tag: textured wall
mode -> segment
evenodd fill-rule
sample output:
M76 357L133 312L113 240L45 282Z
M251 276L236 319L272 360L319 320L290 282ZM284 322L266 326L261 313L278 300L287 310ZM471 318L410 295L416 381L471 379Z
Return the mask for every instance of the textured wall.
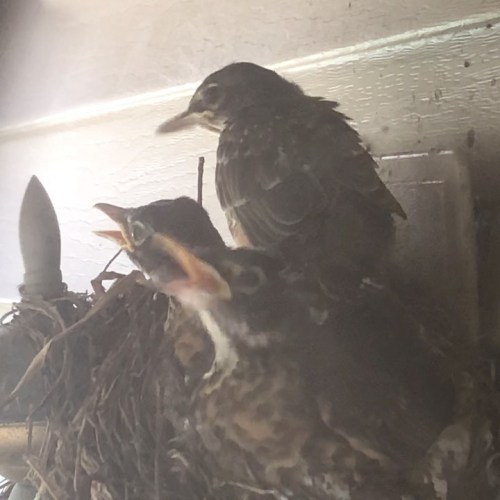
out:
M54 27L49 38L59 56L38 65L38 72L18 86L10 84L10 111L0 106L5 122L16 122L28 113L43 117L51 112L94 100L134 94L126 101L105 101L100 105L0 131L0 265L0 297L13 298L22 275L17 239L17 218L22 194L30 176L37 173L53 199L62 226L64 275L71 288L83 290L115 251L113 245L92 235L91 230L103 226L104 218L90 207L98 200L127 205L143 204L157 198L196 193L196 167L198 155L206 155L206 204L220 228L226 230L213 190L213 172L216 137L204 131L192 131L182 136L154 137L154 129L165 117L184 108L189 88L144 95L137 92L155 90L163 85L195 79L219 63L234 59L252 59L266 62L361 41L371 36L380 36L470 13L469 18L364 44L292 60L281 66L309 92L341 100L342 110L353 117L366 140L376 153L454 148L483 180L481 191L494 197L500 190L496 181L500 152L500 2L449 1L416 6L411 2L398 2L391 6L373 1L379 8L361 10L361 2L351 1L351 11L356 12L350 25L335 12L349 12L348 2L303 2L285 2L298 8L293 15L279 2L271 3L262 24L258 3L234 2L230 9L249 9L244 22L237 30L234 21L225 33L219 9L195 10L190 15L194 25L213 26L201 46L199 31L180 38L166 51L173 29L180 30L180 3L187 13L194 2L168 2L175 22L151 22L151 14L163 11L165 2L121 2L117 13L116 2L54 0L46 3L34 24L31 43L17 36L12 24L11 43L1 57L4 64L16 46L36 51L37 22L45 22ZM281 38L266 38L260 33L252 50L245 48L252 25L256 32L273 23ZM79 8L79 17L69 24L49 24L47 12L70 12ZM33 68L21 56L16 78ZM332 14L309 13L322 5ZM71 26L78 45L71 52ZM214 40L219 36L230 42L219 47ZM149 25L138 13L149 12ZM142 39L136 32L144 21ZM1 78L15 79L1 71Z
M268 64L382 38L401 33L489 12L499 7L499 0L313 0L26 0L1 0L0 15L2 27L0 34L0 123L6 124L42 116L74 106L125 95L131 95L199 79L208 72L236 59Z

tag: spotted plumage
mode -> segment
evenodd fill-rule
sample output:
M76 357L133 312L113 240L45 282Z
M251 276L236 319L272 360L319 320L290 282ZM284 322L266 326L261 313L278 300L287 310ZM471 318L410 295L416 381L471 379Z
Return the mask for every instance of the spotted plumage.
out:
M393 214L405 217L403 209L377 175L375 162L363 146L357 132L350 126L346 117L336 109L337 103L306 95L298 86L286 80L274 72L251 63L233 63L208 76L195 92L186 111L161 125L159 133L167 133L192 123L197 123L221 134L217 151L216 183L218 198L227 217L232 234L240 245L279 250L287 261L300 268L308 267L324 276L325 271L337 270L356 275L371 274L391 247L393 236Z
M424 463L427 451L452 418L453 392L449 381L439 368L439 360L426 345L419 326L404 310L399 303L385 288L366 282L332 297L315 283L294 272L279 259L257 250L245 249L232 250L220 244L204 246L186 239L179 243L165 227L160 231L134 217L139 234L148 226L148 237L137 240L135 256L158 290L176 297L186 310L193 311L214 343L213 360L193 395L193 418L205 446L228 481L274 492L281 498L400 500L409 491L417 499L433 499L433 485L420 482L417 487L409 478L414 465ZM204 215L193 220L193 226L209 224Z

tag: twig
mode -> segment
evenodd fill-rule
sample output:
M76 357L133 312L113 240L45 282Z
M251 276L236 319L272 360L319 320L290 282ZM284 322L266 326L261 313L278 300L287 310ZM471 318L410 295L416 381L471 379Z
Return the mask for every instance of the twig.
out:
M123 249L119 249L112 257L105 266L98 276L91 281L91 285L97 298L105 294L106 292L102 283L105 280L117 279L124 276L121 274L113 272L108 272L108 270L111 265L123 251Z
M241 483L232 481L227 481L220 484L219 487L228 486L233 486L231 487L242 489L254 493L258 495L272 495L276 498L283 498L278 491L273 489L264 489L255 487Z
M83 437L85 429L87 422L85 416L81 421L80 427L78 431L76 442L76 448L74 468L73 487L74 491L78 491L82 473L82 455L84 446L82 445Z
M112 263L116 260L118 256L122 253L123 249L121 247L113 256L109 261L104 268L102 272L107 272Z
M13 308L12 309L1 316L0 317L0 325L4 325L7 321L8 318L15 315L16 310Z
M197 193L197 200L198 202L202 207L203 203L203 185L204 165L205 161L204 157L199 157L198 164L198 172Z
M101 271L97 277L91 280L91 285L95 295L96 299L98 300L107 293L103 285L103 281L115 280L123 278L126 275L112 271Z
M33 409L31 403L29 406L29 413L26 422L27 429L28 433L27 440L27 446L26 455L28 456L32 455L32 440L33 426L32 413Z
M156 405L155 428L156 434L154 463L154 482L155 500L161 500L160 479L161 470L160 461L160 448L162 445L162 420L163 416L162 411L163 392L157 380L155 385Z
M32 471L36 474L41 483L42 487L44 487L48 493L52 496L54 500L62 500L67 497L64 495L62 493L56 485L45 475L40 466L37 459L34 457L27 457L26 462L30 467Z
M60 331L64 331L67 327L65 322L56 307L48 302L42 300L32 299L27 299L26 301L16 304L16 308L20 311L27 310L31 311L36 312L46 317L55 322L59 324Z

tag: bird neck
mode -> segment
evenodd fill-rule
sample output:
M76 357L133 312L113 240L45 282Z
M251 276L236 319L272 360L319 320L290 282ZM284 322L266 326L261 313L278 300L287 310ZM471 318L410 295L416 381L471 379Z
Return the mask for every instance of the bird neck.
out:
M213 341L215 354L213 364L210 373L222 371L226 374L230 374L236 366L239 358L235 347L230 337L224 332L219 323L211 312L207 310L201 310L198 314L208 334L209 334Z

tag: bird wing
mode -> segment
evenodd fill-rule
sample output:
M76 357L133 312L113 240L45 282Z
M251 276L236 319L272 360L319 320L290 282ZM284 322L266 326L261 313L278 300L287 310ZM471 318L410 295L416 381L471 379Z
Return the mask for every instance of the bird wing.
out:
M305 374L318 398L320 412L326 424L337 429L342 429L346 438L352 437L359 444L379 451L388 456L399 459L415 458L422 455L438 435L451 421L454 401L454 391L451 381L441 370L439 361L419 336L419 326L390 292L369 287L362 290L359 297L350 304L342 300L331 309L332 320L325 325L326 329L318 334L314 342L308 342L302 350L306 364Z
M225 129L221 135L217 155L216 185L219 199L229 218L234 218L243 226L245 234L254 246L269 246L297 233L298 226L312 214L318 213L326 207L326 194L324 189L318 182L316 176L305 168L300 168L301 159L297 155L301 154L296 138L289 135L289 127L282 117L271 117L271 121L251 120L245 123L235 122Z
M299 233L305 222L324 210L336 192L351 194L356 200L373 206L375 210L405 216L401 207L379 178L375 170L376 164L361 144L359 136L349 125L346 118L325 102L314 100L313 105L322 107L311 110L296 109L279 113L272 109L252 108L242 117L229 123L221 134L217 155L216 183L219 200L229 219L236 219L243 226L245 234L254 246L269 246Z

